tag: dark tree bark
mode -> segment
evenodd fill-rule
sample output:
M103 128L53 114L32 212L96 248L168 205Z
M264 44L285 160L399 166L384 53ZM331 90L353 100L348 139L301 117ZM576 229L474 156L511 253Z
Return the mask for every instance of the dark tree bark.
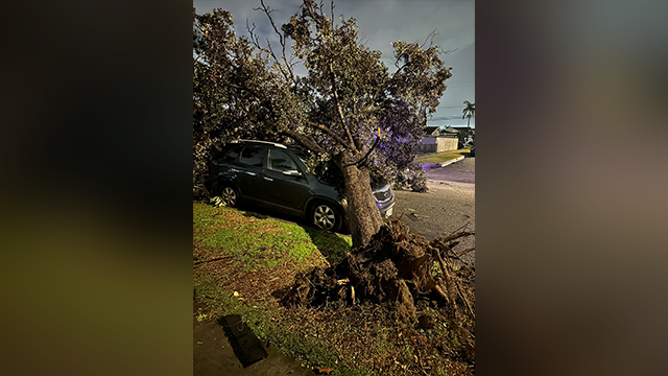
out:
M380 228L383 224L383 220L374 200L370 184L370 177L368 171L358 168L355 164L351 164L355 162L348 152L343 152L339 157L339 166L343 174L344 178L345 193L349 208L348 212L350 227L353 243L353 248L361 247L367 244L373 235L377 233Z

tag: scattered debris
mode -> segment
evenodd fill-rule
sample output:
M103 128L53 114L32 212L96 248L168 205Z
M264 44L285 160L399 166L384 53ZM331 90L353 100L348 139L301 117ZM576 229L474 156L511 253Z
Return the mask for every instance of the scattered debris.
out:
M391 313L394 317L408 325L418 325L426 330L445 323L453 332L462 348L462 352L472 361L474 357L475 341L472 334L475 330L475 268L464 263L459 256L474 250L470 248L458 254L452 250L463 238L475 234L462 228L445 237L429 242L424 237L412 233L396 219L383 226L366 247L349 252L338 263L327 268L314 268L309 272L298 275L294 283L283 295L282 303L288 305L303 305L316 307L332 304L346 306L370 302ZM427 305L438 313L437 317L421 315L418 319L418 301L422 307Z
M209 204L215 207L221 207L226 206L226 204L224 200L219 196L215 196L211 198Z
M223 260L231 258L235 256L226 256L224 257L220 257L207 260L203 260L199 259L198 258L196 262L194 262L194 265L197 265L210 262Z

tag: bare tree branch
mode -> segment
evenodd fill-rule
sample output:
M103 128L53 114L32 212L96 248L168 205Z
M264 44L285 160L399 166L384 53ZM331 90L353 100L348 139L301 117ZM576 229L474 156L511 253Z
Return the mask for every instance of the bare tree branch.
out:
M308 137L292 131L288 130L283 130L281 133L291 138L296 141L303 146L314 152L322 154L329 154L315 142L315 141Z
M282 64L278 63L278 59L275 54L272 48L268 38L266 39L268 48L269 48L269 52L273 58L278 64L279 65L279 69L287 81L291 81L294 83L296 83L293 75L289 66L286 61L286 66L287 70L288 71L284 70L284 66ZM290 73L289 75L287 74Z
M324 132L334 139L337 143L341 144L344 147L350 150L356 151L351 145L347 143L339 136L330 129L325 126L321 124L306 120L306 124L307 124L311 126Z
M429 48L431 48L433 45L433 38L439 33L436 33L436 29L434 29L426 38L422 45L420 47L422 50L426 44L427 40L431 41L430 42Z
M248 23L248 20L246 20L246 28L248 32L251 39L252 44L261 51L266 53L270 53L271 52L260 45L258 36L253 33L256 27L254 23L252 29Z
M338 89L337 91L335 76L333 68L333 64L334 63L330 62L329 66L331 85L332 83L332 91L339 118L341 125L346 132L348 138L349 138L352 149L356 152L358 152L358 148L359 146L353 137L348 126L345 121L338 95Z
M296 84L295 76L293 72L292 67L286 56L286 43L284 35L279 31L273 19L270 14L273 10L269 9L264 3L264 0L261 1L262 8L253 8L256 10L261 10L265 13L268 18L270 22L272 27L279 38L279 41L282 47L282 58L285 64L285 68L289 71L289 80ZM274 59L277 63L279 62L272 50L271 54ZM270 51L271 47L267 38L267 41Z
M318 27L322 27L322 20L317 15L317 6L315 6L315 2L312 4L307 4L306 8L305 8L309 15L311 19L315 22Z
M278 65L281 73L287 81L291 82L296 83L294 76L292 72L292 67L296 64L291 62L287 62L285 56L285 46L282 40L281 43L283 47L283 59L285 62L285 66L279 62L278 58L274 52L270 42L268 38L266 40L267 44L267 48L262 47L259 42L259 38L255 35L254 31L256 27L254 23L252 28L248 25L248 20L246 20L246 28L250 36L252 44L261 51L269 54ZM255 10L261 10L263 9L257 8Z

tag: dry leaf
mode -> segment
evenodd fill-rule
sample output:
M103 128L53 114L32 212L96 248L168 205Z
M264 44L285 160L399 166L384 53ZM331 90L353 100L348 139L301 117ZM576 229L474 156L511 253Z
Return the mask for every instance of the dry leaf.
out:
M334 368L330 368L328 367L322 368L318 367L317 369L318 373L323 374L328 374L334 370Z

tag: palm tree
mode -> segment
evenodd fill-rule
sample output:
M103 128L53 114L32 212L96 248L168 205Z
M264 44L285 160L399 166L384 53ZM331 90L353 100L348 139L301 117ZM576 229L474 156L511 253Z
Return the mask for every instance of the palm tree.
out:
M475 103L472 103L467 100L463 102L466 106L464 110L463 109L463 114L462 119L467 118L468 118L468 126L469 136L470 138L471 131L470 122L471 118L475 116Z
M463 102L466 106L464 110L463 109L463 114L462 119L468 118L468 126L470 129L470 119L475 116L475 103L472 103L467 100Z

